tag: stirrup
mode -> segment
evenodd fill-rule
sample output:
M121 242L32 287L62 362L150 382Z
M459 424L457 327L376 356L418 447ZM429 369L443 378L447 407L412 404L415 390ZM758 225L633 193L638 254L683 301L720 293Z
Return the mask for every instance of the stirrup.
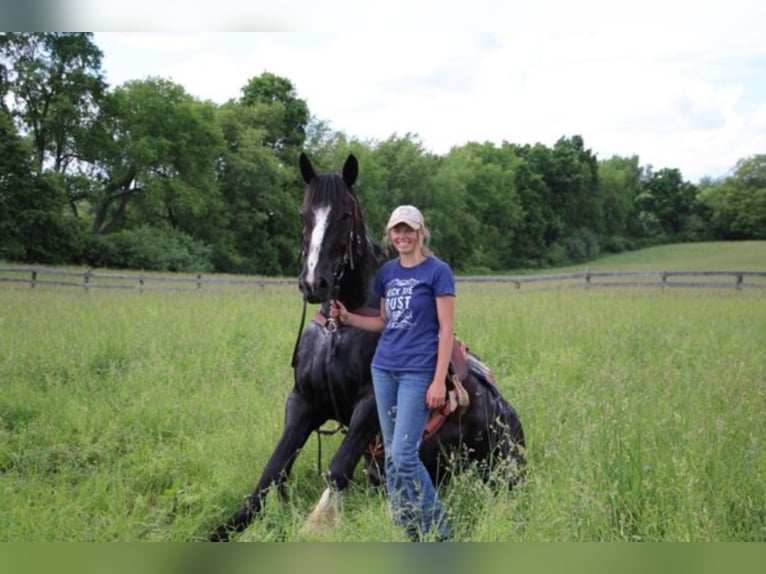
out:
M460 415L464 414L470 404L470 400L469 395L456 374L451 374L449 378L453 388L448 394L450 397L450 411L458 410ZM453 408L452 403L453 399L456 404Z

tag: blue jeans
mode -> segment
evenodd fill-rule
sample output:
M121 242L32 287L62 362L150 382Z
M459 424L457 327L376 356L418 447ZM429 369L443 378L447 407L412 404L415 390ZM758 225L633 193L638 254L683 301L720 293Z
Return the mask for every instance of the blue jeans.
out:
M434 374L429 371L404 371L380 369L372 367L372 378L385 451L386 488L395 520L407 529L410 534L419 536L435 530L434 534L443 538L448 536L449 530L438 494L430 477L419 456L419 449L429 414L426 398L426 393Z

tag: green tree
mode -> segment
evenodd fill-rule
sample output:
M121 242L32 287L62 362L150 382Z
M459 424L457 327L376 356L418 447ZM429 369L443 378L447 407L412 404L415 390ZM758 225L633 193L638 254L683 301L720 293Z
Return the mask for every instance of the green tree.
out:
M641 190L642 172L637 155L629 158L614 156L598 163L599 177L598 181L599 193L603 200L603 215L604 225L603 232L607 237L615 239L622 237L627 237L638 234L635 207L635 200Z
M381 200L385 206L386 217L397 204L413 204L424 209L427 203L431 203L429 178L433 176L433 159L429 158L418 136L414 134L408 133L403 136L393 135L386 140L374 143L372 151L372 160L381 169L384 180L380 183L385 187L379 191Z
M90 199L94 208L92 226L94 233L107 234L124 227L145 224L160 226L165 225L207 242L214 241L222 221L221 216L224 208L215 179L215 169L223 151L223 138L215 119L215 108L213 104L196 100L179 85L164 79L151 78L140 81L130 81L113 91L105 102L98 124L99 133L91 139L88 155L93 180L99 183Z
M217 242L216 265L221 271L275 275L297 272L296 264L300 238L300 222L298 216L298 207L302 193L302 185L299 180L296 155L294 165L284 166L271 148L265 142L267 134L262 115L269 110L261 106L248 106L230 101L217 111L217 120L225 140L225 150L218 168L218 180L226 208L226 223L220 231L224 241Z
M66 194L49 177L35 174L28 143L19 136L8 111L0 108L0 258L29 262L54 263L76 262L83 252L85 236L84 230L77 220L66 213Z
M697 187L692 184L684 181L680 171L674 168L664 168L649 175L643 183L641 192L636 199L636 205L639 211L639 215L647 224L647 233L652 234L659 232L671 238L681 239L691 216L697 211L696 202Z
M23 133L31 139L35 157L34 166L36 173L53 172L60 181L55 184L64 188L69 196L70 206L76 215L76 203L81 199L77 182L79 176L80 146L88 137L106 88L101 69L102 53L93 42L91 33L76 33L43 32L37 33L0 33L0 71L2 90L13 95L12 113Z
M756 155L740 160L737 164L732 175L720 182L704 186L700 192L700 201L708 210L711 224L717 237L724 239L766 239L766 155Z
M474 163L456 147L440 163L434 177L435 198L438 204L429 210L428 224L432 231L434 245L438 256L458 271L477 271L480 266L486 264L476 260L477 248L475 240L481 233L481 219L477 214L466 208L469 185L473 177Z
M30 159L30 153L18 135L9 112L0 108L0 257L15 260L23 260L26 256L26 252L23 234L19 218L22 204L25 198L33 197L35 192Z
M567 138L560 138L551 151L549 169L543 173L551 193L553 211L563 224L565 234L580 228L586 228L601 234L605 228L603 213L603 199L599 196L598 177L598 163L591 151L585 148L583 138L578 135Z
M544 175L550 170L551 156L550 149L539 143L534 145L507 145L520 160L515 170L515 187L519 196L523 213L523 219L515 250L517 255L516 266L538 266L543 264L543 255L549 245L553 244L564 232L564 223L554 211L550 188Z
M312 116L309 121L306 131L306 137L302 149L311 159L315 165L334 165L335 157L340 157L342 153L347 152L343 159L347 157L349 149L349 141L347 137L344 133L333 130L328 122ZM342 161L337 165L342 165Z
M284 152L283 157L303 146L306 138L306 131L310 119L310 115L307 103L299 97L291 81L287 79L265 71L259 76L250 79L247 84L242 90L243 95L240 102L248 106L265 106L271 110L270 115L261 111L260 118L265 121L263 125L266 129L264 140L265 144L278 152Z
M515 186L515 173L520 162L511 148L505 146L498 148L490 143L470 143L461 148L454 148L448 155L443 169L450 169L452 178L461 183L462 192L459 196L463 201L457 212L464 212L457 219L458 225L454 232L472 246L470 257L463 256L461 266L465 268L473 267L475 271L488 270L497 271L509 268L518 256L516 248L524 213Z

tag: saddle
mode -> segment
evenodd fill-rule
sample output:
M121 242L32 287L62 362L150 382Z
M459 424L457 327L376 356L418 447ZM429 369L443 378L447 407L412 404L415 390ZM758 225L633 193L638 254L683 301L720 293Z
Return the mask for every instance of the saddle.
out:
M442 408L432 411L428 419L424 433L424 440L434 435L441 427L450 415L457 412L459 416L465 413L470 404L470 397L463 385L469 374L469 357L472 357L464 343L455 337L446 381L447 393L447 400Z

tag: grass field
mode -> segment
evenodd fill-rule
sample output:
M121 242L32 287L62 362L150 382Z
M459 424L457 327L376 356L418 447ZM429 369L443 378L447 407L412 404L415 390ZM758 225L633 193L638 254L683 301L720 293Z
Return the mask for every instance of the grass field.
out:
M457 541L766 541L766 503L766 291L634 289L518 291L507 285L460 285L456 332L493 367L503 391L519 412L527 434L529 463L527 482L512 492L488 488L467 472L442 491ZM289 363L302 305L295 287L271 287L258 294L151 293L0 287L0 541L181 541L203 539L214 525L230 514L253 488L281 432L284 401L293 380ZM591 269L766 270L766 242L666 247L615 256L590 264ZM312 539L302 531L302 522L322 490L316 440L311 438L294 468L288 502L271 501L241 540L290 541ZM405 539L388 519L383 492L366 484L361 473L347 494L342 522L323 541L384 541ZM323 467L341 438L323 438Z

